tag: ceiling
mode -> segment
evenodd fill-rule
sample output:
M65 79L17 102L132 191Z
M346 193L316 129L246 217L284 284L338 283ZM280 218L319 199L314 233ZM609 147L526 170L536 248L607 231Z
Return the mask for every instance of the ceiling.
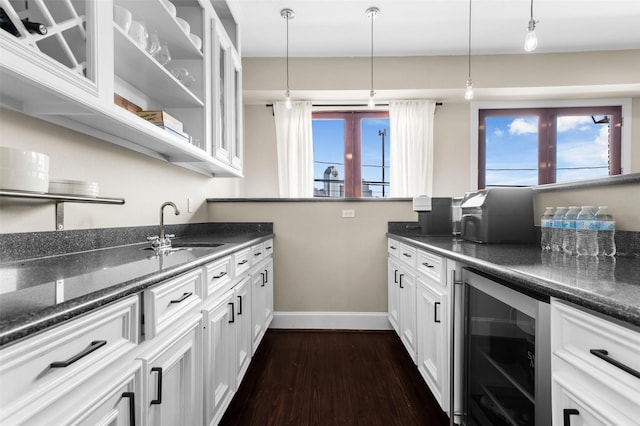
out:
M468 51L469 0L235 0L234 10L242 30L242 57L284 57L286 53L286 21L280 14L281 9L290 8L295 12L295 18L289 21L289 53L291 57L346 57L369 56L371 47L371 23L365 15L367 8L374 6L381 10L374 22L374 56L413 56L466 55ZM534 18L539 21L536 30L539 42L536 53L634 49L640 49L640 0L534 0ZM523 47L531 5L529 0L472 0L471 54L525 54Z

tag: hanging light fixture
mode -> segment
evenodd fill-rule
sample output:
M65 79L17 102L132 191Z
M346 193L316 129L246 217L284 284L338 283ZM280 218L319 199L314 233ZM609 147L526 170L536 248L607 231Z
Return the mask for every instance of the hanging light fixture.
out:
M472 81L471 76L471 4L472 6L471 0L469 0L469 11L468 34L468 77L466 83L466 87L464 97L467 100L472 100L474 96Z
M374 81L373 58L374 39L373 38L374 34L373 29L373 22L374 20L380 12L379 8L373 7L366 10L366 16L370 19L371 23L371 40L370 63L371 83L369 95L368 108L375 108L375 100Z
M533 17L533 0L531 0L530 19L528 23L528 31L525 40L524 46L524 50L528 52L533 52L537 48L538 42L535 30L536 24L540 21L535 21Z
M292 106L291 101L289 85L289 20L293 19L295 15L294 10L288 9L282 9L280 13L282 17L287 21L286 28L286 82L285 103L285 107L290 110Z

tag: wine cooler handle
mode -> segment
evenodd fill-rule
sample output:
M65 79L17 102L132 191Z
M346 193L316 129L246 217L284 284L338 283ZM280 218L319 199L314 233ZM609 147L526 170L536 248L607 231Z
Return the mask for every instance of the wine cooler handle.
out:
M576 409L564 409L563 412L563 426L570 426L571 424L571 420L570 416L575 415L579 415L579 411Z
M591 349L590 352L593 355L622 370L634 376L635 377L640 379L640 372L616 360L609 356L608 351L603 349Z

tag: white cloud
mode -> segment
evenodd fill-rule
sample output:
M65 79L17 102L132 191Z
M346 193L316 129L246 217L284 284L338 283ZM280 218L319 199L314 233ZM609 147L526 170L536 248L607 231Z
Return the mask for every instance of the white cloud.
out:
M503 136L504 132L502 129L498 128L496 128L494 132L494 135L499 137Z
M592 122L592 121L590 116L560 116L557 120L557 132L565 132L570 130L577 129L583 131L590 130L590 126L585 125Z
M512 135L533 134L537 133L538 129L537 120L533 119L528 121L521 117L516 119L509 124L509 133Z

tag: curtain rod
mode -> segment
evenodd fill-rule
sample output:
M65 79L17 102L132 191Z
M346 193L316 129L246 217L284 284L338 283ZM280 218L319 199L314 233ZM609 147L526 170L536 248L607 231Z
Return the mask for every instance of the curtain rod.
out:
M312 104L312 107L367 107L368 109L368 104ZM389 106L389 104L387 103L376 103L376 107L379 106ZM436 106L441 106L444 104L441 102L436 102ZM269 104L266 104L266 107L273 107L273 103Z

